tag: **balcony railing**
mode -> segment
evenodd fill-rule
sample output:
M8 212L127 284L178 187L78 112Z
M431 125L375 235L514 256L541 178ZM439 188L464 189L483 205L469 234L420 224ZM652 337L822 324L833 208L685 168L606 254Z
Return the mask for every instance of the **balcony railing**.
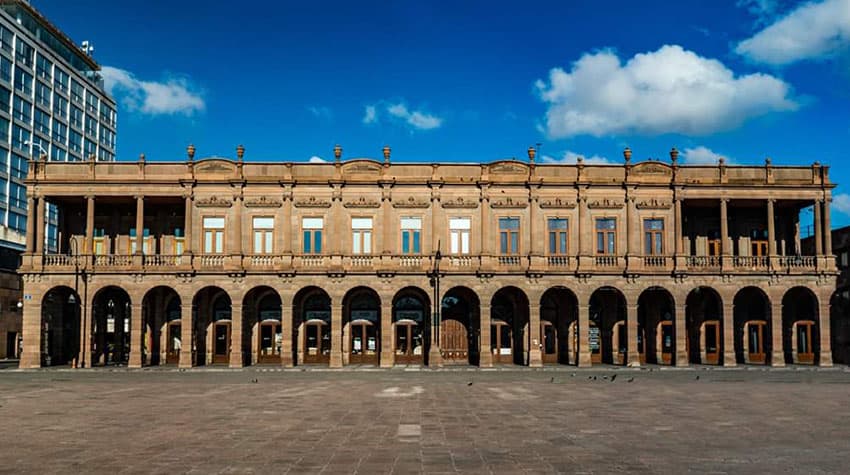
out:
M252 267L261 268L270 268L274 266L275 262L275 256L268 254L257 254L248 256L248 265Z
M597 267L605 268L612 267L618 267L618 257L613 255L604 255L602 256L595 256L594 262Z
M549 267L556 268L563 268L570 267L571 263L570 256L547 256L547 263Z
M180 255L158 255L154 254L152 255L143 255L143 265L146 267L154 267L163 268L180 266L184 257Z
M768 257L760 256L733 256L733 266L737 269L744 269L759 270L768 268L769 261Z
M498 262L500 266L505 267L518 267L522 265L522 257L514 255L503 255L498 257Z
M94 255L94 265L100 267L130 267L133 263L133 255L125 255L108 254L104 255Z
M816 256L779 256L779 268L792 271L794 270L805 271L816 269Z
M222 255L213 255L205 254L199 256L197 261L201 268L208 269L219 269L224 267L226 256Z
M720 256L687 256L686 261L688 268L696 270L721 268L721 260Z
M75 265L75 261L79 264L83 264L77 260L78 256L75 256L63 254L49 254L45 255L44 254L43 265L50 267L67 266L71 266Z
M667 256L643 256L643 263L644 267L651 268L663 268L667 266Z

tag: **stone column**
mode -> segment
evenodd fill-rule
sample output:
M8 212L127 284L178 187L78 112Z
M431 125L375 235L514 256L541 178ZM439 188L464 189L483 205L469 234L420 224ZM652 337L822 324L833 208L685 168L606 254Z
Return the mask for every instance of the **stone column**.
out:
M734 341L735 336L734 321L734 306L732 301L723 301L723 355L722 362L723 366L732 367L736 366L735 348Z
M43 196L38 199L37 208L37 212L35 217L30 217L29 219L36 219L36 230L35 234L36 242L36 254L41 255L44 253L45 236L45 229L46 225L45 214L46 200Z
M135 254L139 255L143 254L144 232L144 196L136 196L136 221L135 225L136 231L136 250Z
M819 297L819 317L816 325L819 337L819 358L818 365L824 367L833 367L831 344L830 311L831 306L829 301L830 295Z
M193 234L192 230L193 224L193 210L194 210L192 194L189 194L184 197L185 206L184 215L184 238L183 255L191 255L193 251Z
M542 367L541 337L540 312L539 298L531 301L529 311L529 340L528 365L531 367Z
M392 210L393 210L388 190L385 190L386 195L381 202L382 211L381 218L381 225L383 228L383 235L381 241L381 250L374 249L375 253L380 252L380 254L389 255L395 254L397 252L397 248L394 244L394 236L398 229L398 225L392 225Z
M627 340L626 365L630 367L640 367L640 361L637 342L638 338L638 306L635 304L627 303L626 307L627 311L626 315L627 335ZM614 355L616 355L618 348L614 348ZM644 342L644 348L646 351L646 342Z
M687 349L687 339L688 335L686 317L686 308L683 300L679 300L674 309L675 313L674 317L675 347L675 366L680 367L685 367L689 365L689 355Z
M130 325L130 351L128 363L128 368L142 368L142 358L144 334L144 322L143 307L141 301L135 302L131 304Z
M29 196L28 199L27 209L28 215L26 233L26 253L30 254L35 251L35 242L36 236L35 223L40 215L37 211L37 207L36 200L33 196Z
M231 259L231 265L236 268L241 268L242 264L242 255L244 254L242 246L242 237L244 228L244 224L242 218L242 196L235 196L233 203L233 219L231 225L232 229L231 236L232 237L230 249Z
M392 309L392 296L381 295L381 302L380 327L380 367L385 368L392 367L394 363L393 338Z
M234 368L240 368L244 366L243 343L244 334L243 323L243 311L241 303L231 303L231 342L229 367Z
M822 245L823 241L821 215L821 201L817 199L814 203L814 235L816 256L823 256L823 247Z
M772 345L772 352L770 356L770 365L776 367L785 367L783 340L783 321L782 314L783 306L781 302L772 302L771 307L771 314L770 325Z
M730 265L729 259L731 252L729 244L728 217L728 199L722 198L720 201L720 224L721 228L720 232L721 244L721 267L725 268Z
M331 308L331 352L329 366L333 368L342 368L343 323L342 308L342 297L332 297Z
M92 321L94 317L92 312L91 299L86 296L85 290L80 299L80 321L81 325L80 336L81 341L80 348L80 354L78 358L78 366L82 368L94 366L92 350L92 331L93 325ZM87 282L88 276L83 276L83 287L88 286Z
M491 308L488 295L487 304L480 304L480 311L479 322L480 326L479 339L479 367L493 367L493 362L491 344Z
M285 367L294 367L294 362L292 356L292 343L295 333L293 314L293 307L291 298L281 293L281 339L281 364Z
M675 255L679 256L684 254L683 243L683 229L682 206L682 201L680 198L676 197L674 201L675 211L674 219L675 221Z
M767 218L768 240L768 255L774 258L777 254L775 227L775 219L774 204L775 200L771 199L767 199Z
M638 215L636 210L634 197L627 194L626 199L626 239L627 243L626 252L627 257L636 257L643 254L643 252L640 247L640 232Z
M19 365L20 369L37 368L41 366L42 345L48 344L48 342L43 342L42 337L41 298L33 298L32 300L23 300L23 313L22 318L23 328L23 347Z
M179 357L179 362L178 366L181 368L191 368L193 365L194 344L193 339L193 314L192 295L186 296L181 295L181 347Z
M590 262L581 263L583 258L589 259L592 254L592 243L594 242L593 227L589 215L586 196L579 196L578 201L578 234L577 232L579 255L579 267L590 265Z
M832 244L831 223L831 218L830 207L831 197L823 201L823 216L824 238L824 254L827 256L833 256Z
M293 250L293 241L298 233L301 226L293 225L292 220L292 202L291 195L287 196L284 198L282 206L282 224L280 233L282 234L282 238L280 240L282 244L280 253L287 255L292 254Z
M86 237L84 249L80 250L80 254L94 254L93 242L94 232L95 196L86 196L87 203L86 226Z
M580 368L592 366L591 351L589 344L589 330L590 326L589 313L589 304L579 296L578 311L578 321L576 330L578 338L578 360L577 364Z

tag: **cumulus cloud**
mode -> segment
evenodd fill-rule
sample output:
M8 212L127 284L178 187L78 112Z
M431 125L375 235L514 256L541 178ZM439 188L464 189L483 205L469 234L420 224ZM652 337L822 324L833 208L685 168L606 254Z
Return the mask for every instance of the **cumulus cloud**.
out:
M380 113L385 113L392 119L401 121L414 129L421 130L429 130L438 128L443 124L443 119L435 115L424 112L420 110L410 110L404 102L391 103L382 101L378 104L366 106L362 123L367 124L377 123Z
M831 209L839 212L847 216L850 216L850 194L840 194L832 196L834 197L832 202Z
M850 0L825 0L820 2L805 3L782 18L771 24L751 37L739 43L734 51L739 54L758 62L776 65L783 65L806 59L815 59L828 57L840 51L850 48Z
M751 74L738 77L720 61L702 57L677 45L665 45L656 51L636 55L624 64L614 52L609 50L586 54L573 64L569 73L560 67L550 70L548 81L538 80L535 87L548 108L542 128L551 138L562 138L585 134L599 136L623 133L659 134L672 133L703 135L733 128L751 118L776 111L794 110L799 106L790 96L790 85L768 74Z
M326 163L326 159L325 161L323 158L313 155L315 156L311 156L308 161L310 163Z
M162 114L171 115L179 114L189 116L206 109L205 102L200 91L193 87L185 77L168 77L163 81L155 81L141 80L130 72L119 68L104 66L101 71L107 92L120 100L130 111L138 111L151 115L158 115Z
M588 164L609 164L613 163L605 157L595 155L587 157L572 151L565 151L560 158L553 157L546 155L541 156L544 163L563 164L576 164L579 157L583 157L583 163Z
M731 163L730 159L704 146L700 146L693 148L685 148L682 154L683 162L692 165L716 165L721 157L725 160L727 164Z

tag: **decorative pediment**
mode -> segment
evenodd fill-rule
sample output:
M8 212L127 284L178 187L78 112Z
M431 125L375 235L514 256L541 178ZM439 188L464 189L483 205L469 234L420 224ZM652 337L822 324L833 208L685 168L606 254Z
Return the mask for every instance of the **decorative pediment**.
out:
M528 204L527 200L523 199L515 199L510 197L506 197L500 199L491 201L491 208L504 209L521 209L526 208Z
M488 172L496 174L527 174L528 170L527 166L516 162L502 162L491 165Z
M210 160L200 162L194 167L195 173L212 173L235 172L235 165L230 162L222 160Z
M540 200L540 208L547 209L573 209L577 206L576 202L560 198L552 198L550 199L544 199Z
M381 169L381 165L373 162L367 161L355 161L357 162L348 163L343 166L343 172L348 173L380 173Z
M204 198L198 198L195 202L197 207L209 207L228 208L232 206L232 201L228 199L224 198L220 198L214 195L213 196Z
M316 196L312 196L302 199L298 199L294 201L295 207L302 208L330 208L331 204L330 200L314 197Z
M268 208L277 208L282 206L282 201L277 199L268 197L264 195L263 196L246 198L245 201L245 207Z
M431 205L427 199L418 199L410 195L406 200L396 201L393 202L393 208L417 208L421 209L423 208L427 208Z
M665 164L658 162L644 162L634 165L631 170L631 173L638 174L668 175L672 175L672 168Z
M611 200L606 198L599 200L593 200L588 202L588 207L592 209L620 209L624 206L623 202L615 200Z
M381 203L376 200L370 199L366 197L361 196L355 200L348 201L344 203L344 208L379 208Z
M462 197L458 197L456 198L447 200L442 203L442 208L457 209L473 209L478 207L478 200L469 200Z
M636 202L636 207L639 209L670 209L672 206L672 201L654 198L641 200Z

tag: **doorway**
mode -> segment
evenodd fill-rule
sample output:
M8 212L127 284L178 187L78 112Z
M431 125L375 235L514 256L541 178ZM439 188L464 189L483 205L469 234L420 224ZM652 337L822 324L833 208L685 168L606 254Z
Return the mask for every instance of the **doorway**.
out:
M540 329L541 355L544 364L559 363L558 340L558 334L557 327L550 322L545 320L541 320Z
M373 364L377 365L379 361L377 325L369 320L356 320L350 323L351 339L351 350L349 360L349 364Z
M815 321L798 321L796 324L796 349L797 363L802 364L813 364L815 355L814 356L813 343L814 329Z
M280 363L281 359L281 346L282 338L280 321L270 320L260 321L259 328L257 345L258 353L257 359L258 363Z
M720 322L716 320L712 320L704 322L703 333L703 342L704 360L705 364L719 364L720 358L719 341L720 343Z
M747 323L747 341L748 345L747 354L749 363L753 363L764 364L766 360L765 351L765 342L764 342L766 323L765 321L751 321Z
M166 344L166 364L178 364L179 362L181 347L182 346L181 339L181 322L177 320L168 322L166 332L167 337Z
M214 323L214 330L213 335L214 339L213 344L213 355L212 364L229 364L230 353L231 335L230 336L231 323L219 321Z
M493 364L506 364L513 363L513 338L511 325L506 322L497 320L491 323L491 350L493 354Z

